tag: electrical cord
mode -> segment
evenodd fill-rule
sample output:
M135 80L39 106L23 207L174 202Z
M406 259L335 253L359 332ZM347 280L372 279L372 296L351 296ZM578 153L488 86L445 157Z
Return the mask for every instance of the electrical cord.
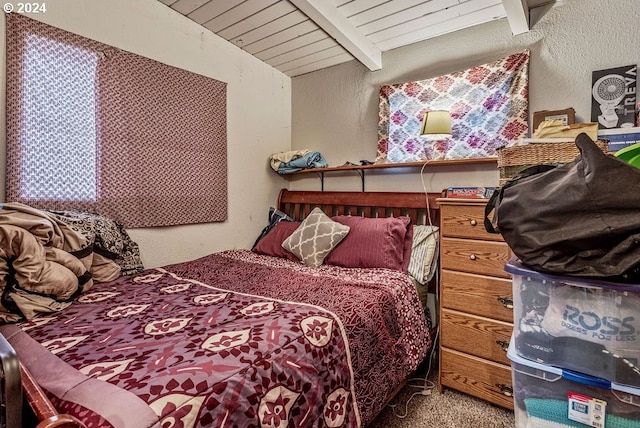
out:
M392 408L394 416L400 419L407 417L408 413L408 404L417 396L429 396L436 387L436 383L428 379L431 373L434 356L437 346L440 328L439 317L437 316L437 323L434 336L432 338L432 346L428 356L427 368L424 377L414 378L408 380L407 387L418 389L418 391L412 393L403 405L404 409L402 413L397 412L398 404L388 404L387 406ZM429 226L433 227L430 209L428 194L424 180L423 172L430 160L426 160L423 165L420 171L420 176L423 189L425 195L426 215ZM438 302L439 290L439 270L436 268L435 277L435 306L437 311L439 306ZM436 251L435 257L438 257L439 251L439 242ZM420 382L418 385L413 382Z
M427 219L429 226L433 227L430 210L430 205L428 196L428 192L424 181L424 177L423 173L425 168L429 162L429 160L426 160L422 166L420 172L420 176L421 182L425 196L426 212Z

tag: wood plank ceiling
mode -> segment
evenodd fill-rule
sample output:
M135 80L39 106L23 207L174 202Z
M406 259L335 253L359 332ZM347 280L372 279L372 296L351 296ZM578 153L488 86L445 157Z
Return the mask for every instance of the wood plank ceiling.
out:
M179 13L187 17L289 76L293 77L356 59L371 70L379 70L382 66L382 52L496 19L507 18L514 34L529 31L529 8L552 2L547 0L158 0Z

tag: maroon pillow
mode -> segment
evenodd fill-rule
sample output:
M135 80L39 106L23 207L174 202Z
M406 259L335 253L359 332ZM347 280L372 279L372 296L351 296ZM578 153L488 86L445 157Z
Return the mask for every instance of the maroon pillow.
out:
M355 216L335 216L331 218L350 227L350 232L343 240L325 259L324 263L346 267L388 268L404 272L408 269L410 258L413 232L410 223L410 217L370 218Z
M284 258L295 261L299 261L299 259L292 253L282 247L282 243L300 226L301 222L293 221L280 221L259 241L252 251L258 254Z

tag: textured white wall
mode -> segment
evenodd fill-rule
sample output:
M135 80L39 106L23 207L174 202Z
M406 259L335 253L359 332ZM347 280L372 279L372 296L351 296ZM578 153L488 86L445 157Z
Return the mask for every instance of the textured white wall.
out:
M271 153L290 149L291 92L290 79L286 76L155 0L55 0L47 3L47 13L30 16L46 23L152 59L226 82L228 86L228 221L219 223L130 230L130 236L139 243L145 267L153 267L193 259L219 250L249 247L265 224L269 206L275 203L280 188L287 186L287 182L269 169L267 159ZM0 67L0 155L0 200L4 200L5 135L4 110L5 66L3 61ZM5 57L5 16L0 17L0 56Z
M377 133L378 92L381 85L429 78L492 61L527 48L531 50L529 75L530 115L535 111L575 107L577 122L590 121L591 71L640 63L640 31L640 2L633 0L558 0L554 7L542 7L532 10L531 31L517 36L512 35L506 18L383 53L383 70L372 72L354 61L292 79L292 149L307 148L322 151L331 166L340 165L347 161L375 160ZM423 177L427 191L439 191L448 186L496 185L498 180L496 165L459 167L427 165ZM367 172L366 189L374 191L419 191L423 190L419 168L396 170L380 170ZM360 180L354 172L337 175L325 175L325 190L360 190ZM304 176L291 179L291 189L319 190L320 182L314 175Z

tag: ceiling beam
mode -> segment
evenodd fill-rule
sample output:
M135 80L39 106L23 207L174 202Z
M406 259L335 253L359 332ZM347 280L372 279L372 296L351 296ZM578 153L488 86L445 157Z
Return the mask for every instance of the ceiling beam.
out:
M381 70L382 66L382 52L372 43L354 26L327 0L291 0L291 2L328 34L337 42L371 71Z
M529 25L529 15L528 0L502 0L502 1L513 35L516 35L528 32L530 30Z

